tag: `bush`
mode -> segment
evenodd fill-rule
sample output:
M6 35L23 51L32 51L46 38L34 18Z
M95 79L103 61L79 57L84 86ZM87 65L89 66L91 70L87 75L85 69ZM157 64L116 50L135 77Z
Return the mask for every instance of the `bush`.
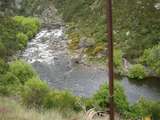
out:
M5 75L1 75L0 78L1 76L0 83L0 95L5 95L16 94L18 91L20 87L20 82L18 78L13 74L11 72L7 72Z
M147 116L152 116L153 120L159 120L160 118L160 104L159 102L147 101L146 100L142 98L143 99L141 99L136 103L131 106L130 107L129 111L126 112L126 118L135 119L139 119L143 118Z
M7 63L6 64L4 60L0 58L0 75L6 73L7 72L9 67Z
M160 118L160 102L147 101L144 99L140 99L137 103L130 105L129 104L127 101L126 96L124 94L123 88L118 84L116 82L115 89L115 97L114 95L116 111L121 114L124 120L129 120L127 119L135 120L143 118L150 115L154 118L156 119L154 120L159 120ZM94 98L86 99L84 100L86 107L90 108L89 109L94 107L102 110L106 110L107 106L109 107L109 89L107 85L107 84L103 85L101 87L93 97Z
M69 110L74 111L79 111L80 109L80 107L77 101L78 101L78 98L77 98L68 92L66 91L60 91L52 90L54 91L50 91L45 99L44 103L44 107L48 109L51 108L59 109L61 111L65 111Z
M123 74L124 73L123 66L123 54L121 50L115 49L114 52L114 59L113 63L114 61L114 66L116 70L117 73Z
M24 17L20 16L12 17L2 17L0 16L0 49L0 57L4 58L8 58L6 57L11 56L16 53L16 51L22 48L26 45L26 42L36 34L40 27L40 21L39 23L38 19L31 17Z
M146 76L146 72L144 66L140 64L136 64L132 66L129 70L128 77L134 79L132 78L138 79L142 79Z
M5 57L11 55L17 50L18 50L18 46L19 44L16 40L16 35L19 30L20 32L20 30L22 26L17 23L17 22L13 20L9 17L1 17L0 20L1 18L0 23L0 41L2 44L1 43L0 48L2 49L1 53L2 52L1 54Z
M28 107L32 107L39 108L43 107L43 103L45 98L48 93L49 89L47 84L38 78L34 77L30 79L29 79L24 86L23 90L22 91L21 96L23 104L27 106Z
M28 38L32 38L36 33L39 29L40 27L40 23L38 19L36 18L30 17L16 16L12 18L18 23L23 26L22 32L28 36Z
M0 56L1 58L5 58L6 57L6 53L8 53L6 52L6 49L3 43L2 42L0 42ZM1 40L0 40L1 41Z
M16 37L19 42L19 45L20 49L25 47L27 44L28 38L24 33L18 32L20 33L17 33Z
M160 64L160 60L159 62L160 58L160 43L159 45L152 47L154 48L147 49L145 50L142 57L141 58L141 62L149 67L154 70L157 74L158 75L160 75L160 66L159 68Z
M95 106L96 104L96 107L100 107L98 108L105 110L109 104L109 89L107 84L103 84L105 85L102 85L95 95L93 97L93 102ZM115 97L114 95L116 110L119 111L121 113L125 112L129 107L129 105L127 101L126 96L125 96L123 88L118 84L120 83L116 83L115 86Z
M151 113L154 120L159 120L160 118L160 102L156 103L153 103L153 104L151 108L150 113Z
M9 67L9 71L15 75L20 81L23 85L27 80L32 78L33 77L37 76L36 72L33 70L32 66L28 64L23 61L17 61L19 60L12 62L11 62Z

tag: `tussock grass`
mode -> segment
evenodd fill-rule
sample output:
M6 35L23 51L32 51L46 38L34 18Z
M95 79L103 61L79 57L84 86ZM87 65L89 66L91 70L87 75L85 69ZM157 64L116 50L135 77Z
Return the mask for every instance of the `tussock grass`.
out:
M83 113L79 113L75 114L73 111L73 113L71 112L69 113L71 117L63 117L65 116L61 113L55 110L51 110L43 112L38 112L37 110L33 109L28 109L18 103L17 101L10 98L4 98L0 97L0 120L84 120L84 115Z

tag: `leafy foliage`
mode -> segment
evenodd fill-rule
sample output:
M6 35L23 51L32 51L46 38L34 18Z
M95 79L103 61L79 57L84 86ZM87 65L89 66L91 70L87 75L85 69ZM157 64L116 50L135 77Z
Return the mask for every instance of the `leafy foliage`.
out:
M124 74L123 63L123 52L121 50L115 49L114 52L114 58L113 63L114 61L114 67L116 68L116 72L122 75Z
M108 102L109 98L109 89L107 85L107 84L103 85L101 87L93 97L93 103L102 109L106 109L106 106L110 105L109 104L109 100ZM128 101L127 103L126 95L125 97L123 89L119 84L118 82L115 87L115 97L114 95L115 101L115 105L117 110L121 113L125 112L128 108L129 106Z
M160 44L158 45L157 45L152 48L146 49L144 52L143 56L141 58L141 62L146 65L152 69L159 75L160 75Z
M38 19L37 18L27 17L20 16L16 16L12 18L19 24L23 26L22 27L21 31L25 34L26 34L28 38L32 38L36 33L39 29L40 27L40 23Z
M38 78L32 77L34 78L29 79L26 83L23 88L23 90L21 94L23 104L24 104L28 107L42 108L49 109L53 108L58 110L66 112L64 111L68 110L75 111L79 111L81 109L78 103L78 98L77 98L68 92L64 91L60 91L54 90L49 89L47 84Z
M30 79L35 76L37 76L37 75L31 66L26 63L22 61L14 61L8 64L6 63L1 59L0 60L0 89L1 95L6 95L17 94L19 93L21 88L24 84L24 83Z
M136 64L132 66L129 70L128 77L130 78L143 79L146 75L146 71L143 65L139 64Z
M39 29L40 25L40 21L39 23L38 19L30 17L23 17L19 16L11 17L2 17L0 16L1 21L0 22L0 51L0 57L4 59L5 59L9 58L7 57L13 55L16 51L21 49L25 47L27 45L27 41L36 34L36 33Z
M149 101L145 100L143 98L141 99L136 103L131 106L130 107L129 111L126 112L126 118L135 119L139 119L143 117L149 116L153 116L151 117L155 120L158 120L160 117L159 115L160 111L160 103L158 102Z
M6 63L5 62L3 59L0 59L0 75L3 74L4 74L8 71L9 65Z
M41 80L38 78L34 77L28 80L23 88L23 90L21 94L23 104L24 104L28 107L34 107L39 108L43 106L43 104L44 98L45 98L47 94L49 89L47 84L45 83Z
M13 94L13 95L17 93L20 87L20 82L18 78L13 74L10 72L5 73L7 74L1 75L0 74L1 79L0 77L0 95L9 95Z
M150 115L157 120L160 118L159 114L160 112L160 103L158 102L148 101L144 99L140 99L138 102L131 105L130 106L124 94L123 88L118 84L116 84L115 87L115 94L114 99L115 97L115 103L116 111L118 111L122 116L124 120L132 119L130 120L140 119L142 118ZM106 108L109 104L108 97L109 99L109 92L108 87L107 85L103 85L95 95L90 99L86 99L85 102L86 107L90 108L95 107L100 109L105 110Z
M53 90L49 92L44 101L44 107L47 108L51 108L58 109L62 111L72 110L73 111L79 111L81 108L79 104L78 103L78 97L73 96L72 94L66 91L61 91Z
M5 55L7 54L7 50L6 48L2 42L0 42L0 58L5 59ZM0 40L1 41L1 40Z
M4 50L2 51L1 52L1 57L5 58L6 57L13 54L13 53L19 49L18 44L19 46L19 44L16 38L17 31L20 31L21 27L18 23L10 18L2 17L1 16L0 26L1 30L0 28L0 46L1 50Z
M20 81L23 85L28 79L32 79L31 78L36 76L37 75L35 71L33 70L32 66L28 64L23 61L17 61L19 60L15 61L11 63L10 64L9 71L15 75Z
M22 48L26 46L27 45L28 37L23 33L17 33L16 37L19 42L19 48Z
M114 0L113 3L113 17L114 37L115 47L122 50L124 54L125 57L132 61L142 55L144 50L147 48L150 48L157 44L160 41L159 36L159 28L160 30L159 22L160 24L159 17L160 11L155 8L155 4L157 3L157 0L131 0L133 1L127 0ZM74 26L76 31L78 27L81 36L85 36L94 38L96 44L100 42L101 43L106 44L106 18L105 16L106 12L105 7L106 3L105 0L54 0L54 3L59 11L59 12L63 14L63 19L68 23L72 23L68 25ZM93 51L95 50L93 49L89 49Z

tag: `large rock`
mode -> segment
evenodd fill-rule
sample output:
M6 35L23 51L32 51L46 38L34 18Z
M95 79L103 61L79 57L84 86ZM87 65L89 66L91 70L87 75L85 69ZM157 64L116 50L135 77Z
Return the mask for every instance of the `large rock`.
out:
M82 48L86 48L91 47L95 45L95 40L92 38L82 37L81 39L80 37L79 47Z

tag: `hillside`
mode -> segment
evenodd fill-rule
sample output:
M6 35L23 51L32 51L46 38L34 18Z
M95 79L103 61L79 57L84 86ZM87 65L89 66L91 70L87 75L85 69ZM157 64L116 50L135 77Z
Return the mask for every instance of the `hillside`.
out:
M106 19L106 4L105 0L0 0L0 89L0 119L5 120L68 120L86 120L86 113L94 108L93 114L100 119L104 119L109 107L109 90L107 76L108 71L106 67L106 62L108 59ZM118 116L123 120L135 120L143 118L147 116L156 120L160 119L160 70L160 19L160 4L158 0L113 0L114 56L115 85L114 94L115 110ZM102 111L98 115L96 111Z
M160 15L159 5L157 0L136 0L132 1L128 0L113 0L113 19L114 35L115 61L115 66L118 71L122 71L123 61L122 57L126 59L133 64L140 64L145 65L154 70L159 77L160 72L156 72L158 68L159 62L153 65L152 62L148 63L144 62L144 57L142 57L145 53L144 51L151 50L149 49L154 49L154 46L159 46L160 39L159 38L159 32L160 26L158 25L160 21L159 20ZM105 0L76 0L78 1L70 0L54 0L55 5L56 7L62 15L65 22L69 24L68 33L70 41L69 46L71 50L75 50L84 49L84 51L90 58L95 57L103 61L105 56L107 55L106 51L107 47L106 36L106 16L105 18L106 11L105 4ZM151 53L156 56L156 62L159 58L159 56L155 55L157 53ZM152 58L148 56L147 60L152 59ZM118 57L119 61L116 59Z

